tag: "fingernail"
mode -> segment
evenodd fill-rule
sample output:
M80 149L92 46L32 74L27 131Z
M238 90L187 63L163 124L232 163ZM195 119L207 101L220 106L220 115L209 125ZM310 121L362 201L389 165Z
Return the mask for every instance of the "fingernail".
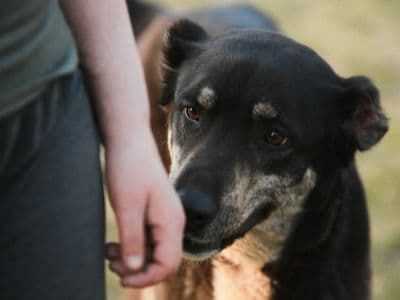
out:
M132 255L134 256L128 256L125 261L127 265L130 269L136 270L142 267L143 261L142 257L140 256L136 256Z

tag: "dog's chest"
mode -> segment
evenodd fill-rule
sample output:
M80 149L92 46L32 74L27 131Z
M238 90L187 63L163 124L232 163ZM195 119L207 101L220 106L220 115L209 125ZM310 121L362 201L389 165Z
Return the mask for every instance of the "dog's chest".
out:
M223 300L227 299L234 300L264 300L271 299L271 288L270 279L262 272L262 268L265 263L265 252L262 260L255 251L250 256L242 252L243 249L239 242L223 251L213 262L214 267L213 271L214 277L213 283L214 289L214 300Z

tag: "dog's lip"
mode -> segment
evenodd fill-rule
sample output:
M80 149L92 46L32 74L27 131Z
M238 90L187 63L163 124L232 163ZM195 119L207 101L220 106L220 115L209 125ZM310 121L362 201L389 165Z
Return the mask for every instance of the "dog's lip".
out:
M185 235L183 241L184 246L184 250L185 252L193 254L193 255L200 254L207 252L213 252L217 253L221 251L225 248L233 243L238 237L238 236L227 237L222 239L211 241L206 241L200 240L197 238L191 236Z
M266 203L251 215L249 216L248 221L241 225L242 229L229 236L226 236L220 239L211 241L205 241L190 235L186 233L184 236L184 251L195 255L200 254L206 252L219 252L234 243L234 241L242 237L255 226L260 222L253 222L258 219L257 216L262 214L263 218L261 219L266 219L275 208L276 207L274 203Z
M221 250L221 246L219 242L209 242L201 241L193 237L192 237L185 235L183 241L184 245L184 249L185 251L193 254L200 253L216 251L220 251Z

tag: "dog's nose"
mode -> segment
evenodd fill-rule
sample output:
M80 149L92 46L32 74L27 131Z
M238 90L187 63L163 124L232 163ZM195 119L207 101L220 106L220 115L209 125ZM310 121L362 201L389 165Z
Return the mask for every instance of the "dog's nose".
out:
M194 229L196 230L205 225L212 220L215 216L217 212L217 207L213 200L210 196L205 193L193 190L178 190L178 195L180 196L186 216L187 220L187 226L189 230Z

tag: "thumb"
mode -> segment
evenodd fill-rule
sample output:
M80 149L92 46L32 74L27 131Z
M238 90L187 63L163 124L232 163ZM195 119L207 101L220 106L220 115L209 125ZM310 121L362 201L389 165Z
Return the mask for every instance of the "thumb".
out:
M145 228L144 224L145 208L145 203L144 199L133 199L129 206L118 206L115 210L119 232L119 236L121 247L122 260L127 268L133 271L137 271L142 268L144 263L145 247Z

